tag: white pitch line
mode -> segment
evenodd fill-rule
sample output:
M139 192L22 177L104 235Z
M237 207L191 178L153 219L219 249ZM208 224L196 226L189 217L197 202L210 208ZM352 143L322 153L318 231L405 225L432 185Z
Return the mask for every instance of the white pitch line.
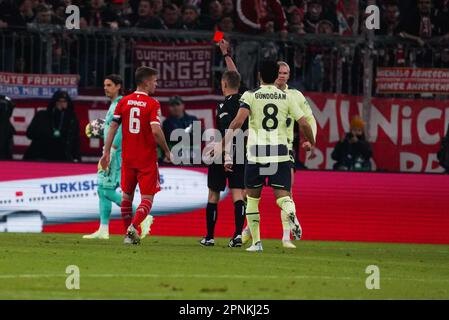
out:
M337 257L327 258L312 256L305 256L307 255L300 256L286 255L282 257L283 259L304 260L313 260L331 262L344 262L349 263L352 259L356 263L364 264L368 265L373 264L392 264L396 266L399 265L409 266L412 265L416 265L419 267L423 267L422 262L416 261L409 261L405 262L399 261L386 261L378 262L371 259L360 259L354 255L359 253L351 253L355 256L347 256L343 258ZM433 265L432 268L441 268L448 269L444 265ZM383 257L381 256L377 259L382 259Z
M255 279L259 280L266 279L307 279L330 280L341 280L364 281L365 277L337 277L313 275L293 275L287 276L267 275L263 276L251 275L220 275L198 274L85 274L81 274L80 277L97 278L124 278L128 277L137 278L141 277L142 278L208 278L215 279L219 278L228 279ZM67 274L8 274L0 275L0 279L32 278L42 278L63 277L67 277ZM405 281L436 282L449 282L449 278L445 279L439 279L431 278L433 279L413 278L403 278L381 277L381 280L394 281Z

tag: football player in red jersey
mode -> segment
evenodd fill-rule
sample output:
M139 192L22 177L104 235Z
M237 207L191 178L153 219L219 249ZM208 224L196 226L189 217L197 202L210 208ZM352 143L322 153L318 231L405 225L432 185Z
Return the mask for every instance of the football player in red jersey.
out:
M110 151L112 142L120 123L122 124L122 159L121 186L123 193L121 205L121 212L126 232L125 243L140 244L140 237L136 229L150 212L154 196L160 189L157 153L157 144L161 147L168 161L172 161L172 155L166 141L160 125L160 103L148 95L155 93L158 73L156 69L145 67L139 67L134 74L137 87L135 92L122 98L115 109L114 118L111 124L105 144L103 156L99 161L103 169L107 170L110 160ZM132 200L138 182L142 200L136 211L134 218L132 218Z

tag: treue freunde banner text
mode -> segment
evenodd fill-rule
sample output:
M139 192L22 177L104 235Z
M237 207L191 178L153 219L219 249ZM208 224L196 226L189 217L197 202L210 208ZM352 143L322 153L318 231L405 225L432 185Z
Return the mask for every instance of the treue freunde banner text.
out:
M76 97L78 94L78 89L79 75L71 74L28 74L8 73L0 72L0 95L5 95L14 98L51 98L56 91L61 90L68 92L71 97Z
M410 99L399 99L373 98L368 128L370 141L373 151L372 167L374 171L442 173L443 169L439 165L436 156L449 123L449 101ZM332 169L334 162L331 157L334 146L349 130L349 124L352 116L362 114L362 97L344 95L313 93L305 93L317 120L318 127L317 142L317 157L313 160L304 160L304 154L300 154L300 159L311 169ZM84 127L91 120L104 117L108 107L107 100L93 102L89 99L75 100L75 109L80 123L81 151L85 159L97 159L101 152L101 143L99 139L88 139L84 133ZM37 110L46 108L48 99L25 99L16 101L17 106L13 112L12 122L17 132L14 138L14 152L18 160L30 143L26 135L26 130ZM217 103L221 101L223 97L210 95L203 97L190 97L185 99L186 109L188 113L196 116L202 121L205 128L213 128L215 124L215 111ZM168 110L166 97L160 97L163 115L167 116Z

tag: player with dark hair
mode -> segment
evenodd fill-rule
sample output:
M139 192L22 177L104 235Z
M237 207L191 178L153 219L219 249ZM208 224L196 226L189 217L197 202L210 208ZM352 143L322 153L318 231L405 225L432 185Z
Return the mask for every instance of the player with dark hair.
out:
M86 239L109 239L109 221L113 202L120 207L122 195L115 190L120 184L122 145L122 137L121 126L118 131L113 140L111 152L111 161L109 166L109 170L103 170L99 164L98 168L98 189L97 191L99 199L100 219L100 225L98 230L91 234L82 236ZM105 118L103 134L104 142L106 140L116 107L118 103L122 98L121 92L123 88L123 80L119 75L111 74L106 77L104 81L104 87L105 95L111 100L111 104ZM150 214L141 224L143 238L148 234L153 218ZM90 122L86 127L86 135L90 136L92 131ZM137 211L133 205L133 212Z
M225 172L223 165L223 157L219 163L212 163L208 168L208 187L209 189L208 202L206 209L207 235L200 241L203 246L214 246L214 230L218 215L218 204L220 196L220 192L225 190L227 181L229 186L234 204L235 232L228 245L230 247L242 247L241 235L245 218L245 204L243 195L244 185L244 164L245 160L244 157L242 163L236 163L237 156L234 152L234 168L233 172ZM217 128L220 132L220 136L223 137L231 122L237 114L239 108L241 95L239 91L241 80L240 74L237 72L234 63L230 67L228 62L228 70L223 73L221 80L221 87L225 100L217 106L216 119ZM220 44L224 58L229 60L227 50L229 45L223 40ZM247 129L247 122L242 127L243 131ZM220 144L221 141L214 141Z
M314 137L316 138L317 129L317 125L310 106L302 93L298 90L289 87L287 84L290 74L290 70L289 66L286 62L280 61L278 63L279 68L278 77L275 82L276 86L283 91L292 96L297 103L299 108L303 111L305 119L308 122L312 129ZM290 158L291 170L291 183L293 187L294 179L295 165L296 161L293 148L294 134L294 120L290 117L287 118L287 133L288 131L287 139ZM290 240L290 234L292 229L290 225L291 223L287 212L281 210L281 218L283 230L282 242L283 248L297 248ZM242 231L242 241L244 245L249 240L251 235L248 226ZM310 159L315 157L314 151L309 141L305 141L302 146L307 151L311 151L309 158ZM300 227L293 235L296 240L300 239L302 235L302 230ZM292 189L291 192L293 194Z
M123 137L122 148L122 159L121 186L123 193L121 204L121 212L126 232L125 244L139 244L141 238L138 233L137 228L150 213L155 194L160 191L160 185L157 158L157 143L162 149L166 157L171 161L172 157L160 125L160 105L158 101L150 97L156 90L158 73L156 69L145 67L139 67L135 73L135 78L137 90L133 93L121 99L115 110L113 119L106 140L103 157L99 161L104 171L110 166L111 148L115 136L120 124L122 124L122 133ZM141 195L141 202L133 219L132 215L132 200L138 183Z
M260 238L260 224L259 203L263 185L268 185L272 187L279 207L287 213L293 227L291 232L296 233L300 227L296 215L295 205L291 197L291 189L290 158L288 150L287 118L290 117L297 121L312 147L315 142L312 129L305 119L303 111L299 108L297 103L292 97L276 87L275 82L278 77L279 67L276 61L263 61L260 66L259 73L261 84L259 88L245 92L240 100L241 104L237 115L231 123L228 131L223 142L225 149L225 170L233 170L233 163L229 159L230 146L236 129L241 128L249 116L249 130L247 148L247 154L248 162L245 168L245 184L247 196L246 218L254 241L247 251L255 252L263 250Z

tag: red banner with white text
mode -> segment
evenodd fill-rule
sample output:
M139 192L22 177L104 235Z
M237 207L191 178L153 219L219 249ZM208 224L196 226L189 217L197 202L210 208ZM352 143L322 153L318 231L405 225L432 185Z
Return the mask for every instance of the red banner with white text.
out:
M429 68L418 68L389 67L377 68L376 83L377 92L382 94L395 93L401 94L424 93L442 94L446 95L449 94L449 69Z

